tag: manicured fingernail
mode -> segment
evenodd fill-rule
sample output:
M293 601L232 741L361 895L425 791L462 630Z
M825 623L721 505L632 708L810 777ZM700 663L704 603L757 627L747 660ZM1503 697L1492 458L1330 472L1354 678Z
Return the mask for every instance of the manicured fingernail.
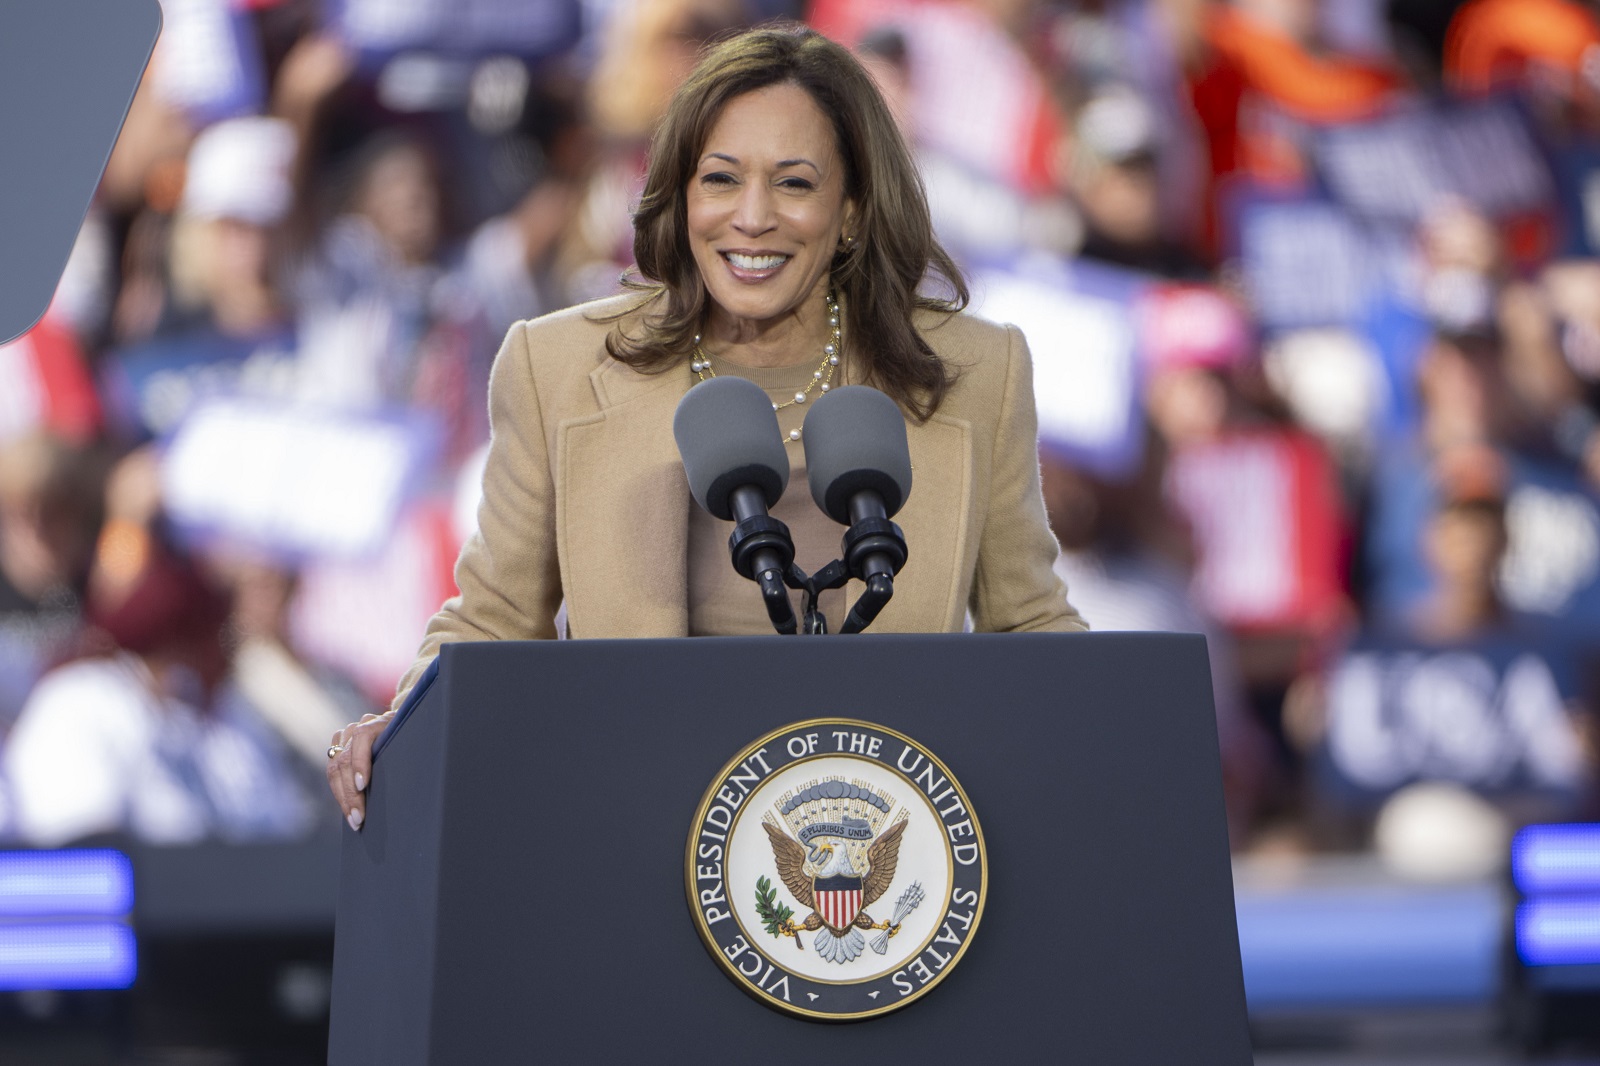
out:
M364 777L361 773L357 772L354 776L355 785L358 791L364 791L366 786L366 782Z
M352 809L347 817L347 821L352 830L359 831L363 823L364 817L362 811L358 809Z

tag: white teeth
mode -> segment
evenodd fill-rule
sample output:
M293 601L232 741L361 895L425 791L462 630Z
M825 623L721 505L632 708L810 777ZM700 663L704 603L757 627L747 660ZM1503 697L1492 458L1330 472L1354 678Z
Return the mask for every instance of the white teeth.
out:
M785 262L788 257L781 255L751 256L734 253L727 253L726 257L731 264L740 270L765 270L774 268Z

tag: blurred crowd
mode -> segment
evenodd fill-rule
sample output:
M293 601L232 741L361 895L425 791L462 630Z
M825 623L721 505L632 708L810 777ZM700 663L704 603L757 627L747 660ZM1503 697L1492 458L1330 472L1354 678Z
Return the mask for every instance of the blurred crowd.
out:
M802 19L855 49L880 83L919 156L941 238L974 279L974 313L1021 325L1035 354L1045 491L1072 599L1095 627L1207 633L1234 847L1271 853L1373 847L1424 877L1478 870L1521 822L1596 814L1595 652L1600 651L1600 4L1561 0L164 0L165 30L48 314L0 357L0 770L0 838L50 846L113 832L169 843L304 834L317 816L323 749L336 726L386 704L473 524L484 443L486 373L500 337L512 322L615 291L632 254L630 217L651 129L705 40L776 16Z

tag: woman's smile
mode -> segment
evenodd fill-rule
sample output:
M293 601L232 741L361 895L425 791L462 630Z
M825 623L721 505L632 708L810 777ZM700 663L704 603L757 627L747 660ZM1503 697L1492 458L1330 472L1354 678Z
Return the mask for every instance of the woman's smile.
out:
M721 254L729 265L734 276L742 281L755 282L765 281L773 276L784 265L789 261L790 256L778 254L754 254L728 251Z

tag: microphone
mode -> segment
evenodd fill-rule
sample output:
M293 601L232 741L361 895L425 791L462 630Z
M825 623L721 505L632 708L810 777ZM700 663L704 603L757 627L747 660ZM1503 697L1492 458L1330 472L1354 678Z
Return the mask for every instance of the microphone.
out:
M906 563L907 549L902 530L889 519L902 507L911 489L912 473L904 418L895 402L880 391L864 386L843 386L821 396L805 419L803 437L810 488L815 504L837 522L848 527L843 539L843 562L850 575L864 581L868 587L852 609L840 633L858 632L871 622L893 594L893 578Z
M788 526L768 515L787 487L790 468L771 401L758 385L738 377L716 377L693 386L677 405L672 429L696 503L717 518L736 522L728 544L733 565L739 574L758 583L768 614L778 632L792 635L798 628L784 580L793 564L795 550Z

